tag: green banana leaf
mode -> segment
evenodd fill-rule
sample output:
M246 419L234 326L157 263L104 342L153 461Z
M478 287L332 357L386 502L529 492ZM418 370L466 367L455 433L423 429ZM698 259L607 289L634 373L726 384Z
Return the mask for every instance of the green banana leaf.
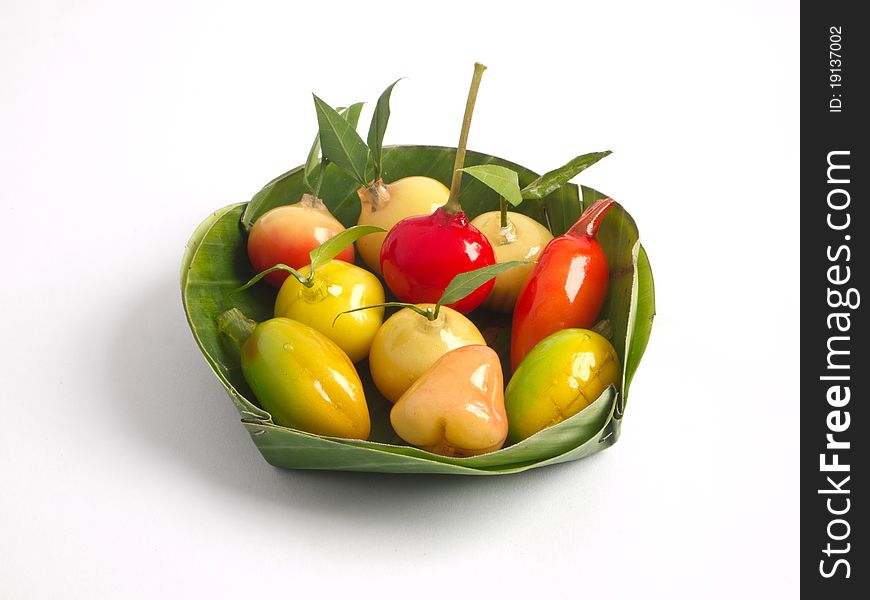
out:
M261 409L241 373L238 352L225 343L217 330L216 317L233 306L258 321L271 318L276 290L268 285L258 285L241 292L235 291L255 274L246 257L246 231L259 216L274 207L297 202L304 191L301 166L274 179L248 202L232 205L214 212L196 229L185 251L181 273L182 301L191 330L204 356L240 413L242 422L268 463L286 468L408 473L468 474L473 475L506 474L577 459L607 448L619 439L627 392L647 344L655 311L652 272L633 219L620 205L615 206L604 220L598 237L611 267L611 282L601 317L611 320L612 339L623 366L623 378L582 412L515 445L482 456L463 458L442 457L407 445L396 436L389 423L390 403L381 396L371 381L367 360L357 364L370 410L372 429L369 441L329 438L275 425L268 413ZM386 182L410 175L427 175L449 186L455 149L429 146L391 146L383 149L383 174ZM547 226L557 236L575 222L585 206L604 195L590 188L568 184L541 200L527 200L518 209ZM360 212L355 183L332 164L326 168L321 194L328 207L345 226L354 225ZM509 364L510 317L479 309L469 315L499 355L506 372ZM499 207L498 196L474 178L464 176L461 203L470 218ZM516 170L522 187L539 177L528 169L496 157L468 151L466 165L497 164Z

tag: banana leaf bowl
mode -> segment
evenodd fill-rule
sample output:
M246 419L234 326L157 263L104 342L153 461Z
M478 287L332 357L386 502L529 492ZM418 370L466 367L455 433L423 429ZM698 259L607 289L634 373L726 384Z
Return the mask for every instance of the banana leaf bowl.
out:
M186 247L181 270L182 301L189 325L202 354L231 399L253 441L268 463L281 468L364 471L371 472L485 475L506 474L582 458L614 445L620 435L629 387L649 339L655 309L652 271L633 218L617 204L604 220L597 236L608 259L611 275L607 297L600 318L610 320L611 340L623 366L620 380L606 390L595 402L574 416L519 443L488 454L464 458L444 457L406 445L393 431L388 418L391 405L373 385L366 360L357 364L371 414L372 430L368 441L325 437L277 425L260 406L243 378L237 354L223 343L215 321L222 312L235 306L259 322L272 317L276 289L260 284L241 292L237 290L255 274L246 255L247 231L258 217L274 207L297 202L303 192L302 167L289 171L270 182L248 202L231 205L214 212L197 228ZM449 186L456 148L425 146L393 146L383 148L383 173L385 182L416 174L432 177ZM516 209L543 223L555 236L564 233L577 219L585 206L606 196L588 187L567 184L540 200L525 202ZM326 169L321 195L335 217L347 227L356 223L360 209L355 183L331 163ZM469 315L508 367L511 316L478 309ZM464 176L460 201L469 218L499 208L499 197L476 179ZM517 171L521 187L533 181L539 175L523 167L496 157L469 151L466 165L497 164Z

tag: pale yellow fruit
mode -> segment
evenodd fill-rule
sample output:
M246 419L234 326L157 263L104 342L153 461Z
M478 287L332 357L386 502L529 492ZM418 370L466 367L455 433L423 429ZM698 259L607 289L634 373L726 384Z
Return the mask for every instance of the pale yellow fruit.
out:
M388 232L399 221L410 216L427 215L446 203L449 196L449 189L437 180L422 176L409 176L388 184L376 183L369 187L362 187L357 191L361 201L361 209L358 225L371 225L383 228ZM380 275L380 251L387 233L375 233L364 236L357 243L357 250L370 269Z
M547 244L553 237L546 227L528 216L508 211L508 227L502 228L500 224L500 211L493 211L479 215L471 223L480 230L492 245L497 263L519 260L536 261ZM496 278L493 290L482 305L491 310L502 312L512 312L517 298L526 279L535 267L531 264L512 268L499 274Z
M442 356L451 350L468 345L486 345L485 339L475 325L462 314L443 305L436 320L430 320L409 308L404 308L387 319L376 334L370 349L369 360L372 377L377 388L389 401L394 402ZM435 307L431 304L418 304L419 308L425 309Z

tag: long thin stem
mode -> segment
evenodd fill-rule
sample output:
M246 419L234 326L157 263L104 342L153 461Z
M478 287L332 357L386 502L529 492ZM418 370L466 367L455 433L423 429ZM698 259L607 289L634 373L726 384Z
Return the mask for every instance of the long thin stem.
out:
M458 213L462 211L459 199L462 174L461 170L464 166L468 135L479 88L485 66L479 63L475 63L473 76L467 100L459 142L456 154L449 198L444 208L448 213Z
M507 203L504 197L500 195L500 227L503 229L508 226L507 209Z
M423 309L411 303L397 302L385 302L372 305L360 307L343 311L336 315L333 321L332 326L337 322L338 318L345 314L382 307L387 308L407 308L431 321L437 317L437 305L434 312L429 308Z

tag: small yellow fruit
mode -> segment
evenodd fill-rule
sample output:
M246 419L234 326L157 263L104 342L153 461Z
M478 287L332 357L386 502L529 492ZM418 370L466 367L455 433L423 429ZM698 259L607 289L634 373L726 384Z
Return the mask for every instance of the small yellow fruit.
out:
M291 276L285 280L276 299L274 311L274 317L286 317L310 326L334 341L355 363L367 356L373 339L383 320L384 309L380 307L344 314L343 312L384 302L384 290L379 280L364 268L334 259L316 270L311 288L307 287ZM298 270L304 277L310 273L310 265Z
M475 325L462 314L448 307L442 306L436 319L430 320L409 308L404 308L387 319L378 331L372 343L369 360L372 377L377 388L389 401L394 402L442 356L449 351L467 345L485 345L485 340ZM435 307L430 304L418 304L419 308L425 309Z
M399 221L410 216L427 215L446 203L449 196L449 189L437 180L422 176L409 176L387 184L377 182L369 187L362 187L357 191L361 201L361 210L357 225L373 225L383 228L387 232L369 234L357 241L357 248L363 259L372 271L380 276L380 251L387 233Z
M498 263L520 260L536 261L547 244L553 237L546 227L525 215L508 211L508 226L502 229L499 210L478 215L471 223L478 228L491 243ZM534 263L529 265L519 266L499 274L496 278L493 290L482 305L494 311L507 312L512 311L523 284L534 268Z

